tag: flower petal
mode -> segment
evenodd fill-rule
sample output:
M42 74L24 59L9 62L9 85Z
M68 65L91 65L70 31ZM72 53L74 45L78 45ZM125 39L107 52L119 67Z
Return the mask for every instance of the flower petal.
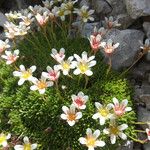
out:
M100 134L100 130L95 130L93 134L93 135L96 140L98 138Z
M81 144L86 144L87 142L86 138L81 137L80 136L79 141Z
M127 124L123 124L119 126L118 125L118 129L121 131L126 129L127 127L128 129L128 125Z
M98 139L95 143L96 146L103 147L105 146L105 142L103 141L99 141Z

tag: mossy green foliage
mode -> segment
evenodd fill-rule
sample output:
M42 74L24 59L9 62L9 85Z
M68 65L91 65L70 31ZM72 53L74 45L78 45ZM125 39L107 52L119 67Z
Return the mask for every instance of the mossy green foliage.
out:
M106 150L115 150L117 145L122 141L118 140L117 144L112 146L109 137L102 134L102 130L106 125L108 128L108 121L105 126L100 126L98 120L93 120L92 116L96 111L94 104L94 102L99 102L105 104L111 103L114 96L120 100L125 99L129 99L129 105L132 106L131 90L127 80L120 77L118 73L112 71L106 76L107 65L103 64L103 59L98 52L96 56L97 65L92 68L94 74L90 78L86 89L84 89L85 80L83 75L78 85L79 76L73 75L73 79L67 76L63 76L62 73L59 81L59 86L61 97L55 89L55 87L48 88L45 94L41 95L36 91L30 91L31 82L26 82L21 86L17 86L18 78L12 76L12 72L15 70L14 65L10 66L6 66L1 60L0 65L0 112L1 120L0 127L2 131L4 130L16 135L28 136L33 140L31 141L39 143L38 150L69 150L69 148L73 150L83 150L88 149L79 143L78 138L86 135L86 128L92 128L93 130L100 129L101 131L101 138L107 142L107 145L103 148L99 148ZM19 43L20 57L16 64L16 67L23 63L27 68L33 65L37 65L37 69L33 76L40 77L42 71L46 71L46 67L57 64L50 55L52 48L60 49L63 46L66 50L66 58L74 54L75 53L79 55L84 51L90 52L89 40L81 38L73 39L68 39L58 33L56 40L50 40L49 46L43 32L37 32L37 33L28 35L24 40ZM90 97L89 98L86 109L82 111L83 117L72 127L69 126L66 121L62 120L60 117L63 105L69 106L72 102L71 97L72 94L77 94L80 90ZM130 123L136 119L134 111L131 111L120 118L120 124L127 123L130 127L124 132L135 137L134 126ZM61 85L68 87L64 90L61 89Z

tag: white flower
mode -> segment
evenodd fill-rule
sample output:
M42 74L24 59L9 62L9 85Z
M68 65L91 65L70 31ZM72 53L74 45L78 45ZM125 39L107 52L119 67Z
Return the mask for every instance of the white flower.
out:
M70 105L70 108L69 108L65 106L62 107L62 109L64 112L65 113L61 114L61 118L64 120L68 120L67 121L70 126L73 126L81 117L82 119L82 112L76 112L74 104Z
M94 148L99 147L104 147L105 146L105 142L100 140L98 140L98 138L100 135L100 130L95 130L93 134L92 131L89 127L86 131L87 136L85 137L80 137L79 140L80 143L86 145L88 148L88 150L94 150Z
M29 138L28 137L24 137L23 139L24 143L23 145L15 145L14 148L16 150L33 150L37 148L37 144L35 143L36 144L32 144L29 142Z
M89 97L86 95L85 96L83 92L79 92L78 95L72 95L71 97L73 101L73 105L74 104L76 108L81 109L85 109L86 107L85 103L86 103Z
M48 21L49 17L49 12L47 11L45 12L41 15L40 13L37 13L35 17L36 18L38 23L39 23L40 26L44 26Z
M114 19L111 15L109 18L105 17L106 28L107 27L109 29L120 26L121 24L118 23L118 20L114 20Z
M106 106L102 106L100 103L96 102L95 101L95 105L97 109L97 113L93 115L93 117L91 118L95 119L99 119L100 125L104 125L106 120L111 118L112 117L112 113L111 115L110 111L112 107L111 104L109 104Z
M29 11L24 11L24 15L20 16L20 17L23 21L26 26L28 26L34 21L33 14L28 12Z
M102 36L106 34L106 29L103 27L102 27L98 29L97 28L95 25L92 35L94 36L101 35Z
M148 140L150 141L150 129L146 128L146 131L145 129L147 136Z
M42 2L46 8L51 9L54 3L54 1L53 1L45 0L47 1L42 1Z
M0 145L3 145L1 146L6 147L8 145L7 140L10 139L11 135L11 134L6 135L3 133L1 133L0 136Z
M119 43L113 44L113 42L110 38L107 42L107 43L105 42L101 45L104 49L104 51L108 56L112 54L115 50L117 48L119 47L117 46L121 45Z
M11 47L10 46L9 43L8 45L9 41L7 38L5 41L0 40L0 53L1 53L7 49Z
M144 43L142 43L140 42L142 46L140 48L144 50L144 52L146 52L150 51L150 39L146 39Z
M76 68L73 73L76 75L83 74L88 75L86 76L90 76L94 73L91 71L91 67L95 66L96 65L96 61L92 59L96 58L94 57L96 56L92 56L88 58L87 56L87 52L84 51L82 54L82 58L76 54L74 54L74 58L75 57L77 61L73 61L74 66L76 66Z
M40 94L44 94L47 87L53 86L53 82L51 81L46 81L46 78L42 76L41 75L41 79L40 80L36 79L33 81L31 81L35 84L29 88L34 91L37 90L38 90Z
M94 13L94 10L89 10L88 12L89 7L87 6L82 6L81 9L75 9L74 13L77 13L81 18L83 22L87 22L88 20L93 21L94 21L94 18L90 16Z
M7 51L5 51L5 55L0 56L6 60L6 62L7 65L14 63L19 57L18 54L19 56L19 50L17 49L18 50L14 50L14 52L5 50Z
M68 75L70 70L70 69L74 69L75 67L73 63L72 64L73 56L71 56L66 60L62 60L58 66L57 64L58 69L62 70L64 75Z
M57 81L60 75L60 71L57 70L59 70L55 64L54 69L53 69L49 66L47 66L47 72L42 72L42 76L52 81Z
M36 66L32 66L28 69L26 70L24 66L25 65L21 65L19 66L20 70L21 71L15 71L14 70L13 75L21 78L20 79L18 82L18 85L22 85L24 82L28 80L29 81L33 82L35 79L36 78L32 76L32 73L36 70Z
M69 14L68 13L65 9L65 6L62 2L61 7L56 7L56 6L52 9L52 13L54 13L54 15L60 17L62 21L65 21L65 16Z
M11 10L9 13L5 13L5 15L7 18L11 20L12 19L18 19L21 15L21 13L16 11L12 12Z
M125 135L122 131L126 129L127 127L128 129L128 125L127 124L123 124L119 126L115 125L117 124L113 124L111 125L110 126L110 127L106 129L105 129L102 131L106 134L109 134L110 138L111 144L115 144L116 142L117 137L119 136L121 139L126 140L127 138L126 133Z
M123 116L121 115L126 114L124 113L132 110L132 108L131 107L127 107L128 101L127 99L122 100L122 101L120 104L117 98L113 98L113 103L115 104L112 104L112 106L114 110L115 115L118 116Z
M55 49L53 47L52 52L50 55L56 60L56 61L60 63L65 57L65 49L63 48L61 48L59 52Z

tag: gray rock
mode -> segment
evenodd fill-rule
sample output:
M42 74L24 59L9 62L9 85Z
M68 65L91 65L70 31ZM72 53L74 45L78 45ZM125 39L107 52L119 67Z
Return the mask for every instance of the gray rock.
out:
M126 6L124 2L124 0L105 0L108 2L112 9L111 14L110 12L109 16L112 16L120 21L118 22L121 23L120 29L121 27L121 29L125 29L127 28L133 23L134 19L133 20L127 12L126 7Z
M111 12L112 10L112 9L105 0L92 0L92 6L96 13L98 14L102 13L103 14L107 14Z
M125 0L126 7L129 14L130 14L131 18L136 19L142 16L149 16L150 14L150 1L148 0Z
M150 112L150 111L145 108L141 107L138 107L138 113L137 111L138 115L138 121L141 122L150 122L150 114L149 116ZM145 130L146 127L147 129L148 125L147 124L141 125L140 126Z
M150 84L150 74L149 72L148 81Z
M150 51L148 51L146 55L146 60L149 61L150 61Z
M136 56L139 50L140 46L139 40L143 41L144 35L145 34L141 31L135 30L126 29L128 30L122 30L122 31L115 29L111 29L106 35L104 41L107 41L108 39L112 39L114 43L118 43L119 41L120 45L119 46L113 54L112 57L112 68L116 70L119 70L125 67L129 67L135 60L135 56ZM108 58L106 55L106 62Z
M80 21L76 21L78 22L75 22L71 25L79 29L81 36L86 38L90 36L95 26L99 26L99 23L98 22L92 23L88 23L84 24L83 28L80 26L82 26Z
M150 143L147 143L143 145L143 149L146 150L150 150Z
M144 30L148 38L150 38L150 22L144 22L143 25Z
M80 5L81 8L83 5L90 6L90 4L89 0L81 0Z
M8 21L5 15L4 14L0 12L0 39L3 40L5 39L4 29L4 25L6 21Z

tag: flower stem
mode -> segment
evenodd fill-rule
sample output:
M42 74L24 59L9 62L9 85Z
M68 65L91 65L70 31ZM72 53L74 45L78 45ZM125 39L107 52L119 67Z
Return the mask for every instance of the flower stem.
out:
M112 65L111 57L109 57L109 66L107 70L106 76L107 76L111 69Z
M150 122L130 122L133 124L141 125L150 124Z
M88 79L89 80L87 76L85 74L85 82L84 89L86 89L88 83Z
M48 44L50 49L51 49L51 46L49 40L47 36L46 29L46 25L43 29L44 33L44 35Z
M147 140L141 140L131 137L133 136L128 135L126 135L134 141L142 144L143 144L147 142Z

